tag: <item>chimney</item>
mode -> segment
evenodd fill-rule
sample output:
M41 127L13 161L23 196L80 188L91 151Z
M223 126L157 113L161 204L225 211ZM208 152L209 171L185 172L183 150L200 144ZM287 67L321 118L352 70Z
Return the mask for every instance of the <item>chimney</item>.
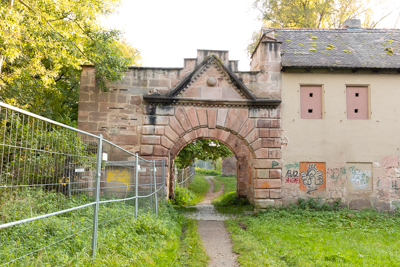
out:
M361 30L361 20L359 19L347 19L343 24L343 28L345 28L349 30Z

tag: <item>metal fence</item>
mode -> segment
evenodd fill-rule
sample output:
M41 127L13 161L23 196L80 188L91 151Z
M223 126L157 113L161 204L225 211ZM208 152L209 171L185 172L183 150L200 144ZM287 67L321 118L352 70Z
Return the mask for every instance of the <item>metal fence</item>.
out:
M103 227L114 223L124 217L131 216L137 218L139 212L158 212L158 201L165 193L165 162L161 160L146 160L98 136L50 120L0 102L0 249L0 266L10 265L15 266L37 266L39 261L45 261L48 266L61 266L66 264L64 255L58 255L60 248L64 248L77 257L84 255L96 256L96 249L102 245L97 243L98 232Z
M194 179L195 173L195 168L194 166L190 166L183 169L177 169L176 166L174 170L175 174L175 188L178 186L187 188L192 180Z

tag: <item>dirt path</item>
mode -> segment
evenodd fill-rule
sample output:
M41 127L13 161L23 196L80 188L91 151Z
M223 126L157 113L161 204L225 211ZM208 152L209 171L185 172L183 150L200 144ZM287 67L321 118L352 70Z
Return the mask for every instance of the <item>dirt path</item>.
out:
M221 189L217 192L214 193L214 181L212 176L207 176L205 177L211 186L203 201L196 205L197 211L192 218L198 219L198 230L203 242L206 251L210 258L209 267L230 266L239 266L236 260L236 254L232 252L232 243L229 237L229 233L225 229L224 221L227 217L218 213L214 208L211 202L214 198L222 194L224 186L221 183Z

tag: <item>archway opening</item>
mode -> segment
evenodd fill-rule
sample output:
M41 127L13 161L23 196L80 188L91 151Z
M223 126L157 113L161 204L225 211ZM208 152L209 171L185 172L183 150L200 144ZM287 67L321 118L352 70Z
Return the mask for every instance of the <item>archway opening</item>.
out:
M204 177L212 176L215 178L206 178L214 186L214 192L222 191L225 193L230 192L239 195L239 191L237 187L236 164L236 156L233 150L223 142L213 139L200 138L187 143L177 154L173 161L174 179L175 186L188 186L184 177L187 177L185 170L191 167L196 167L196 173ZM226 175L226 170L223 170L223 165L228 158L230 164L234 163L236 166L230 166L230 170L229 175Z

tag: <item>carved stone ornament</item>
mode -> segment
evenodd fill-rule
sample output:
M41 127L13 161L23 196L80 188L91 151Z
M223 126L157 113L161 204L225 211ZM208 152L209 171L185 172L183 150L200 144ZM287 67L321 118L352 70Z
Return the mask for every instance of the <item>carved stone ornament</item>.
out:
M210 76L207 80L207 85L210 87L212 87L216 85L217 84L217 80L215 78L211 77Z

